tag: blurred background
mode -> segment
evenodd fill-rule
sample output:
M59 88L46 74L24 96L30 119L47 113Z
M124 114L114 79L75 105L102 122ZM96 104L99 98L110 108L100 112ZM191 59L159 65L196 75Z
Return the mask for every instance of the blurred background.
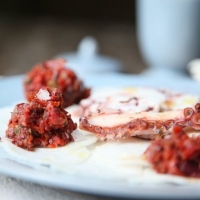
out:
M49 59L58 54L65 52L75 52L79 43L83 37L90 35L96 38L100 47L100 53L120 60L123 64L123 73L139 73L146 67L141 57L138 47L135 28L136 24L136 1L134 0L77 0L58 0L54 1L42 0L27 1L25 0L8 0L1 1L0 12L0 75L12 75L25 73L37 63L44 60Z

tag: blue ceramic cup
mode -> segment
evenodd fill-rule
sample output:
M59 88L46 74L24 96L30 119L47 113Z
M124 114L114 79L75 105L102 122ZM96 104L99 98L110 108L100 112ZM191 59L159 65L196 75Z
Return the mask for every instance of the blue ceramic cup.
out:
M137 34L139 46L142 55L149 66L150 67L165 68L167 67L175 69L185 69L188 62L195 58L200 57L200 0L137 0Z

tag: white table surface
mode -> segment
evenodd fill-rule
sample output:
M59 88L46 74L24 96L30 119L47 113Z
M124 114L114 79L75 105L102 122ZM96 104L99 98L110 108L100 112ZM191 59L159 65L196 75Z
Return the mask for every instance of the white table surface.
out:
M48 187L37 184L32 183L8 177L4 175L0 175L0 200L23 200L21 199L28 200L79 200L106 200L111 198L105 197L100 197L72 192L65 190Z

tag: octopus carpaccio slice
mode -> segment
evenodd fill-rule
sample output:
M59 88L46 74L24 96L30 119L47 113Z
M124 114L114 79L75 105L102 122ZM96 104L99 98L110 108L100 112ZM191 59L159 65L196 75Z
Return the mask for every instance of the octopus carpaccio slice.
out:
M86 117L81 117L79 125L81 130L82 129L93 133L102 140L121 138L128 138L133 136L137 136L142 138L151 139L160 138L170 133L172 127L176 125L180 126L184 128L190 128L196 130L200 130L200 103L198 103L193 107L189 107L172 111L160 112L152 112L126 113L122 113L114 111L99 110L99 111L90 115Z
M92 93L90 97L81 101L78 106L72 114L77 117L90 115L98 110L106 109L115 110L121 113L127 113L150 112L148 111L155 112L165 111L179 109L192 106L199 102L199 96L195 95L185 94L181 94L167 89L163 90L147 87L133 87L115 88L111 88L100 88L92 91Z
M82 100L73 114L75 117L80 116L80 128L96 134L99 138L103 140L121 138L125 138L135 136L148 139L154 139L157 137L161 137L170 133L170 128L177 123L181 124L181 123L185 118L183 113L185 108L193 108L199 101L199 95L184 94L178 93L168 89L160 89L145 87L130 87L128 88L112 88L97 90L93 91L92 95L88 99ZM186 122L185 127L189 126Z

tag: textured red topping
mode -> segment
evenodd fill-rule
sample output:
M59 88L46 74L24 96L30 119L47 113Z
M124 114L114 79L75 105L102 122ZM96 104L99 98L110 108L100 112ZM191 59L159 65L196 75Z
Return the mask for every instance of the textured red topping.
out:
M73 71L65 66L66 61L63 59L55 59L46 61L40 63L33 67L33 69L29 71L26 75L24 82L24 87L26 98L28 99L30 92L34 92L37 93L41 88L46 87L53 88L57 88L62 92L64 101L63 107L67 107L75 103L79 103L80 100L86 98L91 95L90 94L90 90L89 88L85 88L83 83L76 75Z
M60 90L56 89L47 89L49 95L49 99L45 100L40 99L35 93L31 93L29 97L29 103L25 103L17 104L14 109L12 113L11 118L9 121L8 127L6 131L6 136L11 139L12 139L12 143L20 147L28 150L32 150L36 147L52 147L63 146L73 140L71 133L77 128L77 124L72 121L71 116L63 107L62 104L63 99Z
M159 139L152 142L145 152L146 157L148 161L152 164L154 169L159 173L164 173L183 176L192 177L200 177L200 137L189 137L179 126L175 126L173 129L173 133L172 133L170 138L164 139Z

